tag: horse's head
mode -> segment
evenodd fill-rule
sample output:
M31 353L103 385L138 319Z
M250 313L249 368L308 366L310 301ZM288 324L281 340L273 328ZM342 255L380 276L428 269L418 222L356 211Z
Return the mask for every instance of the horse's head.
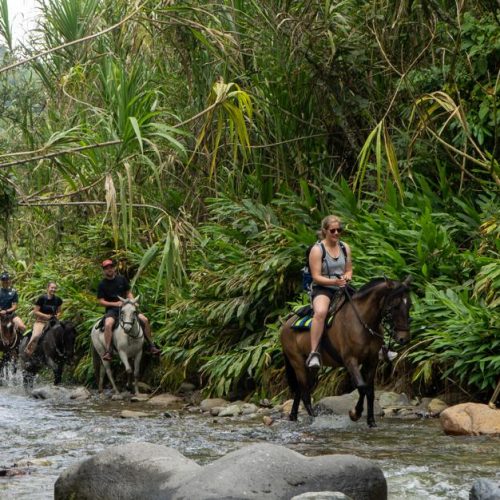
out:
M63 329L62 344L63 342L63 353L64 357L67 362L71 363L73 359L76 336L76 331L75 327L73 323L69 321L60 322Z
M120 309L119 324L128 335L131 331L137 321L137 305L139 297L132 299L118 297L122 304Z
M390 324L392 329L392 336L395 341L402 345L408 343L411 337L410 328L410 314L411 302L409 284L411 280L410 275L402 282L395 281L386 300L385 309L387 313L386 318Z

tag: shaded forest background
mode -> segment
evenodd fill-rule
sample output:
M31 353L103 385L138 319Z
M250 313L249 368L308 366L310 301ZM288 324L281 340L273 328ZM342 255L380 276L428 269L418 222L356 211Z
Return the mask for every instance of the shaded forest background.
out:
M141 299L141 309L152 321L154 334L164 353L160 361L149 361L146 372L149 382L173 389L187 378L208 393L226 396L280 396L285 387L278 335L280 320L294 304L306 302L299 279L306 246L313 242L323 216L338 213L346 223L345 239L353 249L355 286L377 276L413 277L413 342L402 350L389 380L383 366L379 380L418 395L457 390L476 400L487 399L500 374L499 152L500 148L500 8L497 1L397 0L215 0L209 3L186 0L40 0L38 26L24 46L14 46L6 0L0 0L0 32L4 45L0 75L0 267L13 273L20 296L20 314L29 322L31 307L49 279L58 281L66 317L77 321L79 360L71 376L84 384L93 380L88 331L100 314L95 297L102 259L113 256ZM326 370L318 394L343 390L345 375L342 370Z

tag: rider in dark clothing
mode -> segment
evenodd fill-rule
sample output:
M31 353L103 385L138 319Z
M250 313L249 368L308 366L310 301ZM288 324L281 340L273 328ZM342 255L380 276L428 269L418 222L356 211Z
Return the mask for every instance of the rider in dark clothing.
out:
M3 272L0 276L0 281L1 285L0 290L0 316L5 316L9 314L13 314L13 321L18 332L23 333L26 328L20 317L15 314L18 304L18 294L16 290L10 286L11 284L11 278L8 272Z
M113 328L119 316L119 310L122 304L119 297L133 299L128 280L124 277L116 274L115 266L112 260L108 259L102 262L102 267L104 275L104 279L99 283L97 297L101 305L105 307L104 324L104 338L106 347L106 351L103 356L103 360L108 361L112 359L111 345ZM153 354L160 354L161 350L157 348L152 340L150 324L148 320L142 313L137 316L142 323L146 341L150 344L149 350Z

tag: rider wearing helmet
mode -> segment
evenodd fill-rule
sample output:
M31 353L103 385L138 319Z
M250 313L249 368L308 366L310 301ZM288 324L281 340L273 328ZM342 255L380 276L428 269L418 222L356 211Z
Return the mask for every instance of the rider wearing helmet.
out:
M0 316L5 316L9 314L13 314L13 321L18 333L23 334L26 329L26 327L21 319L15 313L18 306L18 294L16 290L11 287L11 278L8 272L3 271L0 275L1 288L0 289Z
M121 305L120 297L133 299L128 280L123 276L117 274L114 261L107 259L102 262L101 266L103 270L104 278L99 284L97 295L100 305L104 306L106 310L104 318L104 339L106 347L106 351L103 356L103 360L108 361L112 359L111 345L112 341L112 332L119 315L119 309ZM150 345L149 349L151 354L159 355L161 351L155 345L152 339L150 323L144 314L140 313L138 317L142 324L146 340Z

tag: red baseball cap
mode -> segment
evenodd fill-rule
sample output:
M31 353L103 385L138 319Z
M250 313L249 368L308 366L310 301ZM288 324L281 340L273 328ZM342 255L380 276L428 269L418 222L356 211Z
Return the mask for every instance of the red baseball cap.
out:
M107 259L103 261L101 265L103 269L109 266L114 266L114 262L110 259Z

